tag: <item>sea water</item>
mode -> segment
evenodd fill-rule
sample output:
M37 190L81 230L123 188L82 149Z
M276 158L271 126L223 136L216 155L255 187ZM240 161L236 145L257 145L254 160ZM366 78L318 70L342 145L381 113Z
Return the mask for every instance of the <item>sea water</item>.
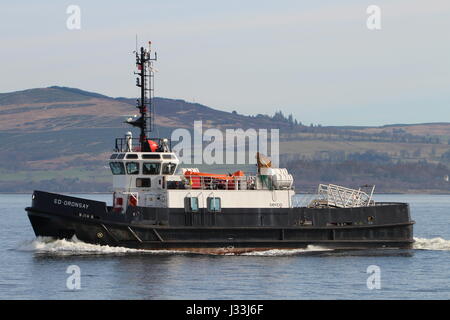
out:
M0 199L0 244L0 299L450 299L450 197L443 195L377 195L375 201L394 201L410 203L412 219L416 221L414 228L415 241L414 248L409 250L385 249L338 251L312 246L305 249L285 250L273 250L235 255L210 255L185 252L140 250L88 244L74 238L70 240L58 240L42 237L35 237L24 208L31 204L31 195L1 194ZM111 195L88 194L79 196L111 203ZM78 281L72 281L76 274Z

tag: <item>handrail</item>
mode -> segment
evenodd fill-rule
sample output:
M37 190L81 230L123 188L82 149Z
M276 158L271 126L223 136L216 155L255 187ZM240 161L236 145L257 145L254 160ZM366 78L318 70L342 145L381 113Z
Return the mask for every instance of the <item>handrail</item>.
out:
M258 176L198 176L190 175L188 176L181 176L183 177L181 181L172 181L172 183L168 184L168 189L187 189L210 190L293 190L293 186L286 188L282 188L268 187L262 184L257 183ZM288 180L284 181L278 181L281 182L289 182Z
M141 150L141 145L140 138L116 138L115 141L115 145L114 152L140 152ZM168 151L171 152L172 148L172 146L171 139L153 138L148 138L148 140L150 140L155 141L162 149L163 144L163 140L167 141ZM131 142L131 150L129 150L129 143L127 142ZM161 152L163 151L161 148L161 150L156 152Z
M328 206L345 208L352 207L363 207L372 205L375 203L372 199L373 192L375 187L373 185L370 195L360 189L352 189L332 184L325 185L321 183L318 188L318 198L314 200L310 203L310 206L313 207L325 205Z

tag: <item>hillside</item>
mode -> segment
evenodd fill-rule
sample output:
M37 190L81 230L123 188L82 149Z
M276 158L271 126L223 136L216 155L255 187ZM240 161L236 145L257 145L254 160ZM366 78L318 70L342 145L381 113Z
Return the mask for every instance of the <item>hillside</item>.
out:
M131 128L122 122L137 111L134 98L115 98L79 89L55 86L0 94L0 141L2 148L0 155L0 192L17 191L28 191L37 188L59 191L104 191L110 189L110 178L105 160L113 145L115 137L120 137ZM439 192L450 192L450 187L442 181L450 161L450 123L400 124L377 127L326 127L317 125L305 125L278 110L273 116L259 114L251 116L217 110L201 104L165 98L155 98L154 103L156 111L156 132L162 136L170 136L174 128L185 128L191 131L195 120L202 120L204 128L231 129L244 128L276 128L280 129L280 150L282 163L296 168L298 185L304 186L306 176L298 166L299 162L313 170L324 171L323 167L316 164L328 162L337 170L343 170L337 164L356 159L361 155L367 154L372 165L393 168L400 162L425 164L434 168L418 169L428 172L423 178L437 183L425 186L419 181L410 182L407 187L408 193L411 189ZM400 191L404 189L402 181L408 178L404 176L393 176L381 183L384 191ZM340 176L330 174L338 180L334 183L349 183ZM309 179L321 181L321 177L310 172ZM379 177L369 175L363 179L379 181ZM359 161L368 161L363 157ZM317 165L310 165L310 160Z

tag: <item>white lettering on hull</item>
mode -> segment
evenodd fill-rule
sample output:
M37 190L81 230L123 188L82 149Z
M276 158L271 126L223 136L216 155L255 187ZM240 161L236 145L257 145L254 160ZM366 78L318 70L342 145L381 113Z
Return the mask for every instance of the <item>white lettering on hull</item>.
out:
M89 206L89 205L84 203L72 201L66 200L56 199L55 197L54 202L54 204L59 205L61 205L75 208L79 208L87 210Z

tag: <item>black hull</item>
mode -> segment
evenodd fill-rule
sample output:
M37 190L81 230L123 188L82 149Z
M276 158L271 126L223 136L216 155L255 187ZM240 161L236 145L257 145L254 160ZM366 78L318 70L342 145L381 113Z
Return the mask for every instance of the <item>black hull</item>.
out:
M231 209L218 213L190 213L180 209L166 209L134 207L123 214L114 212L102 202L95 201L36 191L33 196L33 205L26 209L36 236L47 236L57 238L70 238L74 236L87 243L142 249L161 250L177 250L214 253L243 252L256 250L304 248L313 245L330 248L351 249L378 248L411 248L413 241L413 222L410 218L408 205L403 203L380 204L372 207L358 208L311 209L307 208L275 209Z

